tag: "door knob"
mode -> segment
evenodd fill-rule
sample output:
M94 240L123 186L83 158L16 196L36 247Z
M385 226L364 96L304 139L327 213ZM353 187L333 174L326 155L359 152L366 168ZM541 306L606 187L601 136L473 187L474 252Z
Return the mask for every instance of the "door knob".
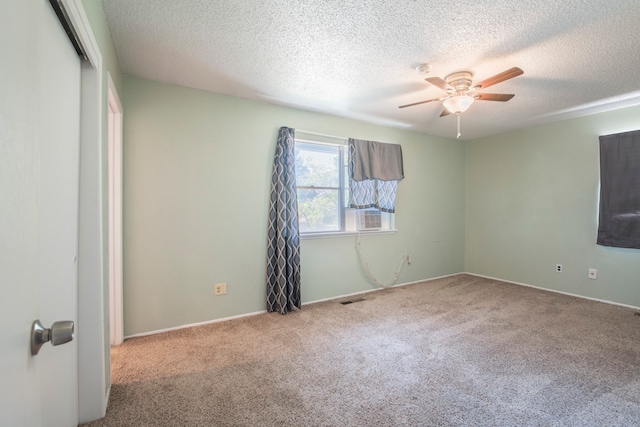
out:
M31 354L35 356L39 353L40 349L44 343L51 341L52 346L55 346L66 343L73 340L74 328L74 321L62 321L54 322L50 329L44 328L39 320L35 320L32 325L31 334Z

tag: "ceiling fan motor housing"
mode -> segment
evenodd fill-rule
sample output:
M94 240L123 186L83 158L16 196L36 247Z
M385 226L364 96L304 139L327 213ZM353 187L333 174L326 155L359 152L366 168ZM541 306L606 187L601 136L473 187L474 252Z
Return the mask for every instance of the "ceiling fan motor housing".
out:
M465 71L450 74L444 79L450 87L451 86L452 90L446 90L450 93L454 93L463 94L469 90L471 86L472 82L472 73Z

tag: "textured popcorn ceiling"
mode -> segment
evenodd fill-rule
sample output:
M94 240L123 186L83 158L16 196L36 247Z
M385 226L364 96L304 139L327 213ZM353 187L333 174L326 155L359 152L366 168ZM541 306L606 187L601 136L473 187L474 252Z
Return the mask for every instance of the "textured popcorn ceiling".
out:
M435 135L456 137L455 115L440 118L441 103L430 103L403 109L397 106L442 96L444 92L424 81L425 77L442 77L462 69L473 73L475 83L517 65L525 74L489 88L482 92L517 94L510 102L476 102L462 116L462 139L473 139L537 124L640 103L640 0L472 0L456 1L424 0L103 0L106 16L124 74L240 97L343 116ZM433 67L428 75L420 75L412 68L425 61Z

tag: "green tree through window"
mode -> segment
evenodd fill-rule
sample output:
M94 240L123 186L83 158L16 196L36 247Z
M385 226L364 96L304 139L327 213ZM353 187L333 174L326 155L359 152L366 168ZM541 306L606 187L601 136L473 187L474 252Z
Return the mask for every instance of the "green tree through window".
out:
M344 148L340 146L316 144L301 142L296 142L296 175L298 202L299 223L301 232L318 232L341 231L343 220L344 197L340 198L344 190L344 170Z

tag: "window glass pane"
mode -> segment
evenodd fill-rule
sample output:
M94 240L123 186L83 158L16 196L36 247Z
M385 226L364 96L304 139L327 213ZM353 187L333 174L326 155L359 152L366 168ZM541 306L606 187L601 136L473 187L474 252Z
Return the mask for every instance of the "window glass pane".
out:
M349 189L348 187L343 189L343 196L344 194L343 202L343 206L347 208L349 207Z
M339 147L296 142L296 182L297 186L339 187L339 169L341 162Z
M298 202L299 231L303 233L307 232L340 231L339 218L339 190L299 189L297 190Z

